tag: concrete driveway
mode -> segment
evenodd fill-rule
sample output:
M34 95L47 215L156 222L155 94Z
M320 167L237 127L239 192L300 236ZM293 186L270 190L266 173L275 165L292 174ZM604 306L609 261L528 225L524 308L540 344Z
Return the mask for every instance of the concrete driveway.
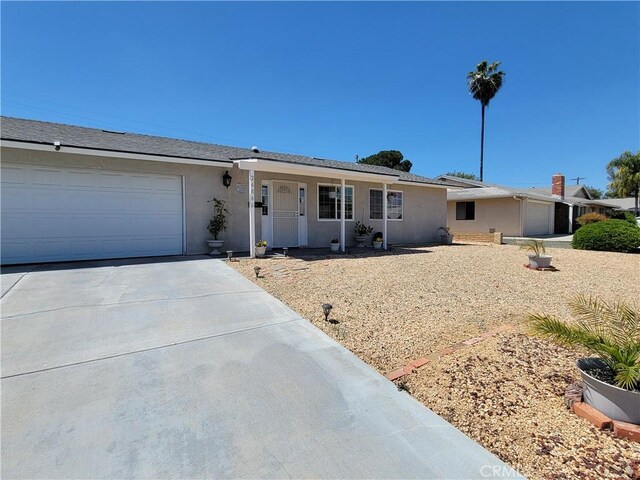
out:
M280 302L218 260L194 257L137 261L119 261L41 266L33 270L16 267L2 270L2 478L482 478L515 476L510 468L395 386Z

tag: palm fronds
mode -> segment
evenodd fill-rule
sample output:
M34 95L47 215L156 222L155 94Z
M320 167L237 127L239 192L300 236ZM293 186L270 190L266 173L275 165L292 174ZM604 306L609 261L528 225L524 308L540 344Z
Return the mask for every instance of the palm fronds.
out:
M623 302L609 303L598 297L578 295L569 303L575 320L570 323L546 314L534 314L529 316L529 326L535 334L549 338L563 345L583 346L601 358L614 372L617 386L630 390L640 383L640 316L635 306Z

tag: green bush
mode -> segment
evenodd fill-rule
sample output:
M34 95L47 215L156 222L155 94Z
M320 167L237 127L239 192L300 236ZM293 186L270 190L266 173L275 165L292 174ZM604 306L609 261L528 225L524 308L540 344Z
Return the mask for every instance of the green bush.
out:
M572 245L574 249L626 252L630 252L640 247L640 228L637 226L631 226L628 222L621 220L607 220L607 221L588 224L577 230L573 237Z
M637 221L635 216L631 212L627 211L614 211L609 214L609 218L614 219L622 220L626 221L635 226L637 225Z

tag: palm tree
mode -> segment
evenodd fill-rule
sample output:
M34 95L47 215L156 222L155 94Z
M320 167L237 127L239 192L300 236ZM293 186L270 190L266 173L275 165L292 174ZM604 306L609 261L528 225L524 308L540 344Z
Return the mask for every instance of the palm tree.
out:
M611 160L607 166L607 172L610 180L609 189L609 193L621 198L629 196L633 196L635 200L635 216L639 216L640 176L640 151L633 155L630 151L626 151L616 159Z
M476 70L468 73L467 78L469 91L473 96L473 98L481 102L482 123L481 132L480 172L480 181L483 181L483 160L484 138L485 110L491 100L502 86L505 73L497 70L501 62L495 62L489 65L487 61L483 61L476 66Z
M624 389L631 390L640 385L640 312L631 304L620 302L610 304L599 298L577 295L569 305L577 321L569 323L548 315L535 314L529 317L529 325L534 333L552 339L561 344L585 347L601 358L614 374L616 385Z

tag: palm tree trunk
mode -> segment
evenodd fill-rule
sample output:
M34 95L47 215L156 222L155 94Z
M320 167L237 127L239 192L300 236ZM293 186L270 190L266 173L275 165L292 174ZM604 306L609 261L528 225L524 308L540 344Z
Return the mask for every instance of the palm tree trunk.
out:
M486 105L482 104L481 113L482 117L481 128L481 141L480 164L480 181L483 181L483 159L484 139L485 117L485 106Z

